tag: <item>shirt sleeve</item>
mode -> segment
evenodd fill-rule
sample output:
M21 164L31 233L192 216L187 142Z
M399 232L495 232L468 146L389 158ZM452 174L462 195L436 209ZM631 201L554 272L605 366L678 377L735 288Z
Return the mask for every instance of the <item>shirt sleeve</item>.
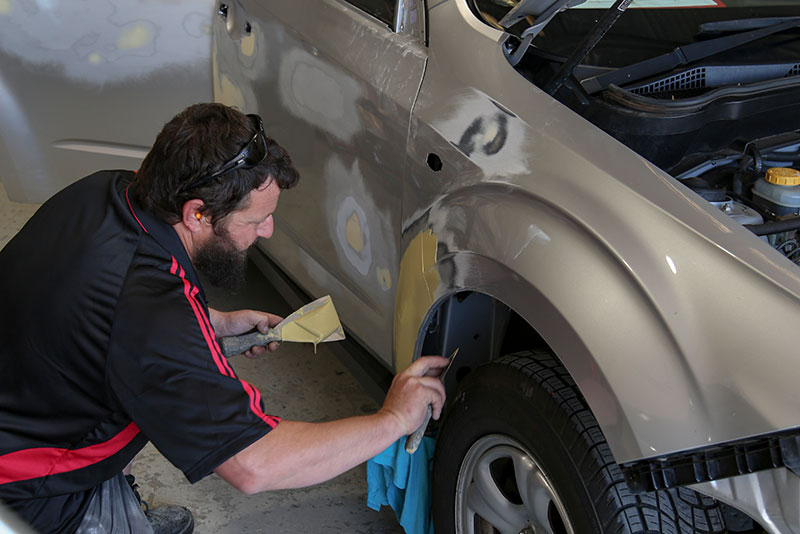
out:
M118 303L109 350L107 377L110 391L140 429L169 461L182 470L189 481L194 483L210 473L220 464L263 436L279 423L280 418L265 414L260 393L255 387L238 378L217 345L206 305L202 300L198 288L187 279L183 270L174 260L169 267L156 260L131 268Z

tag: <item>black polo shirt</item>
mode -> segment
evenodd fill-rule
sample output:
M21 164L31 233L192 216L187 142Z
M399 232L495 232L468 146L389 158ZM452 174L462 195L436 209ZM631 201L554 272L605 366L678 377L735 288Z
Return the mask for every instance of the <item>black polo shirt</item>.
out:
M119 472L149 441L193 483L276 426L281 419L265 414L259 391L237 377L217 346L204 294L189 258L173 228L133 203L127 189L135 174L128 171L102 171L74 183L46 202L0 253L0 292L4 312L0 327L0 498L40 530L70 532L76 528L94 488Z

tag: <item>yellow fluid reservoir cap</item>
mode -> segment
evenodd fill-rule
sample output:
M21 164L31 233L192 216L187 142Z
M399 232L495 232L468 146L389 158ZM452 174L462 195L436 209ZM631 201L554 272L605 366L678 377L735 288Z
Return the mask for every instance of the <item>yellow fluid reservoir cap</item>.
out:
M780 167L768 168L765 178L767 182L778 185L789 186L795 186L800 185L800 171L790 168Z

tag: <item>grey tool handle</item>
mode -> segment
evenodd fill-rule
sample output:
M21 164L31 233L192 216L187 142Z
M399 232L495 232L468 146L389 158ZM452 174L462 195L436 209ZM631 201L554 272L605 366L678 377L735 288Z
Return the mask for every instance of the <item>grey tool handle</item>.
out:
M428 404L425 417L421 425L411 434L407 438L405 445L405 449L407 453L412 454L417 450L420 444L427 426L432 416L432 406ZM441 372L438 379L443 383L446 375L453 363L455 357L459 350L457 347L448 358L449 361L447 365Z
M236 336L229 336L220 338L219 342L223 355L228 358L241 353L249 349L254 346L265 346L269 343L275 341L280 341L280 334L272 330L265 334L257 332Z
M427 407L426 414L423 423L411 434L407 438L405 445L405 449L409 454L413 454L416 451L420 444L427 426L432 416L432 408L430 404Z

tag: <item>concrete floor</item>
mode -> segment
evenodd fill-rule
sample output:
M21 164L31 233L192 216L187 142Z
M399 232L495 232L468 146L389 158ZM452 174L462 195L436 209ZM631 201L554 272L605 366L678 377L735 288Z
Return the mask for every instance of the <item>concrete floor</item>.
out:
M189 484L183 475L149 444L134 460L132 472L136 477L142 497L152 506L167 504L183 504L194 512L197 534L218 533L289 533L304 532L327 533L402 533L392 510L385 507L378 513L366 507L365 465L360 466L326 483L305 489L270 492L249 496L240 493L214 474L194 485ZM379 407L326 346L320 345L315 355L312 346L284 343L279 351L253 361L240 356L230 360L238 375L259 389L264 399L266 412L291 420L320 421L373 412ZM205 288L211 305L222 310L256 308L286 316L292 311L255 267L251 265L246 289L236 294L225 293L210 287ZM38 205L9 202L0 184L0 249L6 244L34 212Z
M38 208L38 204L31 204L9 201L1 181L0 184L0 249L2 249L7 243L22 227L28 219Z

